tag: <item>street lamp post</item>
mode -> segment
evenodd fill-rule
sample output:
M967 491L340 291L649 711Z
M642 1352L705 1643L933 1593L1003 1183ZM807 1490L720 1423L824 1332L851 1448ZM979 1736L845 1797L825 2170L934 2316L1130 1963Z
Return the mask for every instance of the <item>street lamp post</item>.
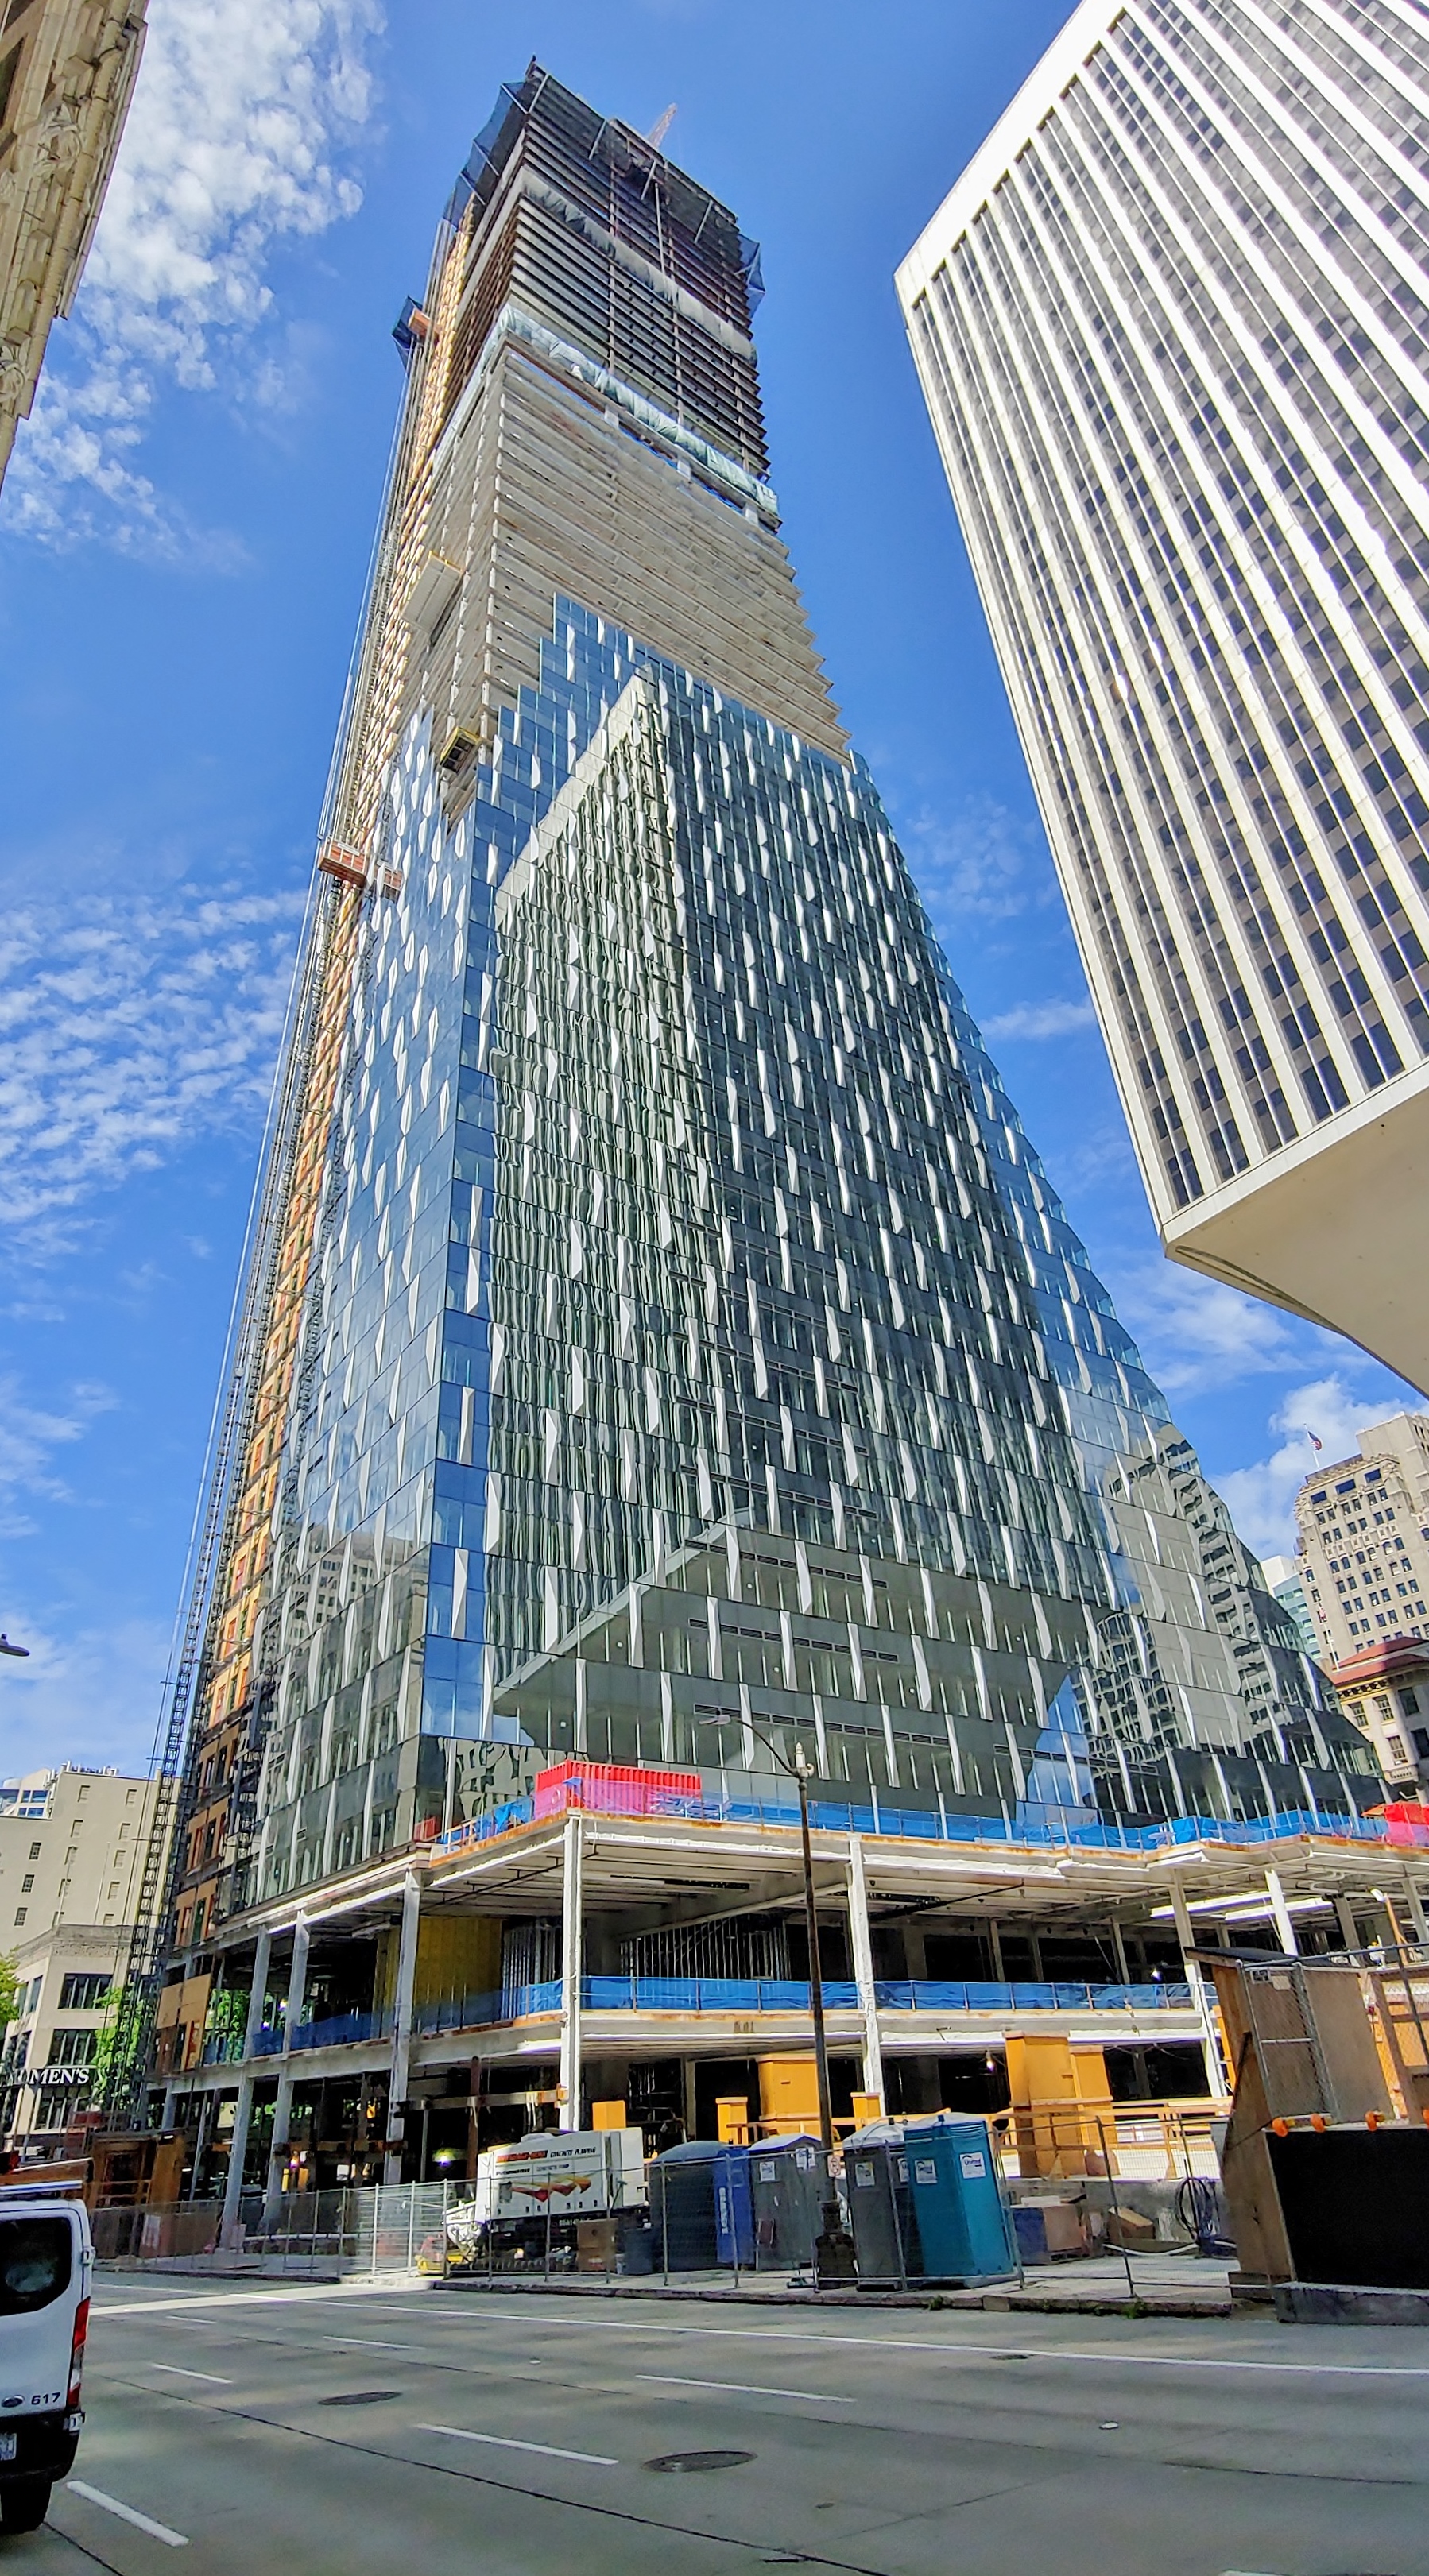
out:
M826 2157L835 2147L828 2060L807 1786L808 1770L802 1747L796 1745L792 1772L797 1784L799 1799L806 1930L810 1970L810 1993L821 2141Z
M824 2156L826 2195L822 2204L822 2231L816 2243L816 2268L820 2277L854 2277L854 2244L845 2227L832 2176L831 2160L836 2144L833 2122L808 1797L809 1767L801 1744L796 1743L792 1762L755 1720L745 1720L781 1770L795 1781L798 1790L811 2010L821 2143ZM720 1721L696 1717L695 1725Z

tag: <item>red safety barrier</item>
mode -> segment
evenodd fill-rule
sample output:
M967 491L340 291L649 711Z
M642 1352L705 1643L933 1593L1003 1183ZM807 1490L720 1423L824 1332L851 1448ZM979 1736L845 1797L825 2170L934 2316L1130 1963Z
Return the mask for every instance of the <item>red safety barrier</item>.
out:
M568 1760L537 1775L534 1787L534 1815L537 1820L575 1808L588 1812L637 1816L685 1814L697 1809L702 1799L702 1785L699 1773Z

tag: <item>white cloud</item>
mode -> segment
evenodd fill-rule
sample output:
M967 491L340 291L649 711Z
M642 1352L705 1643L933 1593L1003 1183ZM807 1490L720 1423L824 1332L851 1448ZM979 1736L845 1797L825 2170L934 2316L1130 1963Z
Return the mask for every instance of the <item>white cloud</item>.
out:
M4 1771L9 1778L63 1762L105 1766L140 1775L148 1773L170 1647L170 1635L157 1621L134 1618L61 1636L59 1619L26 1612L23 1603L5 1619L10 1638L30 1649L28 1661L0 1661L0 1711L3 1715Z
M1114 1290L1118 1312L1138 1341L1151 1373L1170 1398L1222 1391L1254 1375L1285 1372L1304 1363L1317 1347L1336 1348L1335 1338L1287 1317L1278 1309L1168 1261L1156 1261L1117 1279Z
M1242 1537L1258 1554L1295 1552L1297 1541L1292 1504L1302 1482L1311 1472L1356 1454L1359 1432L1387 1417L1385 1403L1365 1403L1338 1373L1295 1387L1271 1417L1268 1428L1282 1437L1267 1457L1252 1465L1217 1477L1216 1481ZM1311 1432L1323 1445L1318 1452L1311 1442Z
M1019 814L985 792L967 798L951 819L925 810L900 827L899 838L932 919L941 935L949 924L973 917L986 921L1008 918L1049 901L1056 891L1040 825L1033 817Z
M253 1130L266 1102L289 988L300 905L297 895L208 896L184 884L128 903L87 893L83 904L30 902L9 914L0 955L0 1152L6 1253L42 1255L64 1246L86 1201L138 1169L153 1168L204 1132Z
M18 531L54 545L98 536L124 551L221 563L234 557L230 540L196 533L134 462L164 382L272 406L278 360L261 338L275 306L266 271L279 238L320 232L357 209L361 191L339 162L372 106L367 51L383 20L378 0L153 0L140 78L74 320L53 338L33 418L22 430L6 485L6 517Z
M67 1501L70 1491L52 1464L54 1450L79 1440L95 1415L111 1408L115 1399L101 1386L81 1384L72 1389L66 1411L47 1410L30 1405L15 1377L0 1378L0 1536L12 1539L29 1535L35 1527L23 1505L25 1496Z
M1021 1004L983 1023L983 1036L994 1041L1017 1040L1037 1041L1057 1038L1095 1025L1095 1010L1089 998Z

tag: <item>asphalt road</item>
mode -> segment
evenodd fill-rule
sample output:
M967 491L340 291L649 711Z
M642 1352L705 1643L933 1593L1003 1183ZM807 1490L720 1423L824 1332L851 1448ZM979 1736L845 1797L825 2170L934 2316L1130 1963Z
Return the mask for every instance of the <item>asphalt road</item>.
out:
M370 2291L128 2278L101 2284L91 2336L81 2454L41 2533L0 2542L0 2576L71 2576L96 2565L125 2576L541 2576L707 2576L792 2563L877 2576L1351 2576L1429 2576L1429 2331L1280 2327L1262 2320L1175 2322L915 2311L765 2310L412 2288ZM728 2455L722 2466L667 2465L698 2452Z

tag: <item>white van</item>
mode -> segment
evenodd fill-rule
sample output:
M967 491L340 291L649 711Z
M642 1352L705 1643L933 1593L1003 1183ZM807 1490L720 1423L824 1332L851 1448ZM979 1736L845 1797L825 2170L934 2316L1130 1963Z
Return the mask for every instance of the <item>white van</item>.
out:
M0 2188L0 2533L24 2532L37 2528L45 2518L54 2481L69 2474L84 2418L78 2401L90 2306L92 2247L87 2211L79 2201L57 2196L52 2186Z

